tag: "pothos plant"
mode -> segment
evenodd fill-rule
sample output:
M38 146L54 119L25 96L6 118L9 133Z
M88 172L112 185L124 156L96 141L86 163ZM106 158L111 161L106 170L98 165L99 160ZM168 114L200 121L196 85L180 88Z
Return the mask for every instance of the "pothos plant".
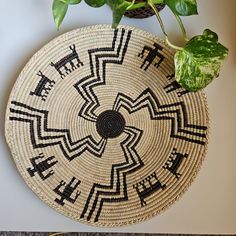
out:
M194 36L193 38L189 39L182 21L180 17L194 15L198 14L197 7L197 0L145 0L137 2L133 0L84 0L90 7L102 7L105 3L109 5L113 13L113 18L112 27L116 28L120 22L125 12L149 6L152 8L163 32L165 41L168 45L176 50L174 58L175 70L175 76L176 80L181 86L190 91L197 91L207 86L214 78L218 77L222 61L225 59L228 54L228 49L218 42L218 37L216 33L208 29L204 30L202 35ZM162 19L156 6L158 4L166 4L173 13L179 25L186 43L184 47L177 46L171 43L166 32ZM52 8L54 20L58 30L65 16L69 6L79 4L82 0L53 0Z

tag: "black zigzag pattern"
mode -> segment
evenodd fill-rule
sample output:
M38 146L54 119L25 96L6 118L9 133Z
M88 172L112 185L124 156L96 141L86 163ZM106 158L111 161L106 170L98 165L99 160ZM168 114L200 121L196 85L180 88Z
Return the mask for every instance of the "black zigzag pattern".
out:
M181 139L186 141L195 143L203 145L205 144L207 127L193 124L189 124L188 119L187 112L185 104L181 101L176 103L171 104L161 105L158 99L151 89L147 88L134 100L128 96L122 93L118 93L112 110L118 111L122 107L126 109L130 114L140 110L140 109L147 108L149 112L151 120L167 120L171 121L171 137Z
M69 130L65 129L56 129L48 128L48 111L36 109L20 102L12 101L10 111L11 115L9 119L13 121L17 121L27 123L29 124L31 142L34 148L42 148L55 145L59 145L60 148L66 158L70 161L79 156L84 152L87 151L91 153L97 157L101 157L104 151L106 145L107 139L102 139L98 142L90 135L85 137L77 141L72 141L71 135Z
M94 87L105 84L106 72L106 65L111 63L116 64L122 64L126 53L129 41L131 36L131 32L130 30L126 33L125 29L115 30L111 47L105 47L92 49L88 50L90 65L91 74L83 78L78 82L74 86L85 101L78 115L89 121L96 122L97 117L94 112L96 108L100 105L97 97L93 90L93 86Z
M128 174L132 173L140 168L144 165L136 150L135 149L140 140L142 136L143 131L134 127L129 127L125 126L124 132L127 134L127 138L120 144L124 153L125 158L125 162L117 164L112 165L111 172L111 179L109 185L94 184L90 192L80 218L84 218L87 217L88 222L92 217L96 223L99 219L100 214L102 210L103 204L107 202L120 202L128 200L127 187L126 178Z

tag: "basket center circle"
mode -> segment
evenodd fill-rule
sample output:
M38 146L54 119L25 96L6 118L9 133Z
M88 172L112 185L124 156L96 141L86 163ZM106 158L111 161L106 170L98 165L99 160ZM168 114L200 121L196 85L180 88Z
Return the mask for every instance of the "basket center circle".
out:
M97 131L101 137L106 138L114 138L119 136L123 131L125 127L125 120L121 113L111 110L106 110L99 115L96 122L96 127Z

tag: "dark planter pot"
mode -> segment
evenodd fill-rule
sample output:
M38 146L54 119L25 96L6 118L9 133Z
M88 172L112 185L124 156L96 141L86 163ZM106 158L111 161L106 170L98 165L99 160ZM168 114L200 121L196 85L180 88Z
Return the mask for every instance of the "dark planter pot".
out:
M151 7L150 6L146 6L138 9L127 11L125 14L125 16L132 18L147 18L154 15L155 14ZM159 12L160 11L165 7L165 4L157 4L156 6ZM141 2L143 2L143 0L136 0L136 3ZM130 1L132 0L128 0Z

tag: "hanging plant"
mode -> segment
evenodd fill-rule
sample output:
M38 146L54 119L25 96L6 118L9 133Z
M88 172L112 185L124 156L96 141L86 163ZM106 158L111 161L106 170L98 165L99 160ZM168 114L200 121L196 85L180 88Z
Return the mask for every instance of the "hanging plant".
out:
M113 0L84 0L90 7L102 7L105 3L109 5L113 13L113 18L112 27L116 28L120 22L125 13L148 6L154 11L163 33L165 41L168 45L176 50L176 53L174 58L175 68L175 77L177 82L183 87L189 91L197 91L206 87L214 78L218 77L222 62L228 56L228 49L218 42L218 37L216 33L208 29L205 29L202 35L194 36L193 38L189 39L182 21L180 17L194 15L198 14L196 0L151 0L141 1ZM173 13L180 27L184 39L186 43L184 47L177 46L171 43L166 32L165 28L157 7L162 5L165 4ZM68 9L69 5L79 4L82 0L53 0L52 10L54 19L57 29L59 29Z

